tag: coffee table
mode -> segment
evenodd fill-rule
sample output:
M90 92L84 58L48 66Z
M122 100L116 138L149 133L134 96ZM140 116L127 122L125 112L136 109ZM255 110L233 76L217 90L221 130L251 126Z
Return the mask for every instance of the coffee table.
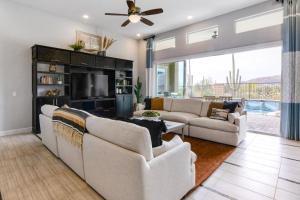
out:
M183 123L171 121L165 120L163 120L166 126L166 132L165 130L164 134L169 133L176 131L181 130L181 136L183 140L184 138L184 130L185 124ZM143 117L132 117L132 119L146 120L150 120L151 119L147 119ZM153 121L158 121L158 119L153 119Z
M184 123L169 121L165 121L164 119L165 124L167 128L166 132L164 133L168 133L173 132L179 130L181 130L181 135L183 140L184 138L184 129L185 125Z

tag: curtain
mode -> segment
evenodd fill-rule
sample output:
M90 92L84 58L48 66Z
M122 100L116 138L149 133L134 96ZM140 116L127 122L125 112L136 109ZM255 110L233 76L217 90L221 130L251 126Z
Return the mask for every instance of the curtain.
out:
M152 72L154 56L153 47L154 49L154 36L146 39L147 43L146 56L146 77L147 75L146 79L147 83L146 90L146 95L147 97L151 97L153 92L153 83L155 83L155 80L153 79Z
M300 0L284 0L284 13L283 36L283 42L282 81L282 85L281 89L282 93L281 108L281 136L288 139L295 140L300 140Z

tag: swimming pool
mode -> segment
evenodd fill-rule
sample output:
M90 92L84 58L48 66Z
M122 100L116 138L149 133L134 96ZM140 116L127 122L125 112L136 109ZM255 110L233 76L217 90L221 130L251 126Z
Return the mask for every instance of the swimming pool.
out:
M246 101L245 111L246 110L248 112L263 113L267 113L280 111L280 103L279 101L275 101L259 100L250 100Z

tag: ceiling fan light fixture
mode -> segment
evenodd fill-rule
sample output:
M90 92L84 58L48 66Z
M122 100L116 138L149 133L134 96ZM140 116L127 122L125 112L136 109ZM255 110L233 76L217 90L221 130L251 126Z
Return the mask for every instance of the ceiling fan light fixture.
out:
M137 14L133 14L129 16L129 19L131 23L136 23L140 22L141 18L141 16Z

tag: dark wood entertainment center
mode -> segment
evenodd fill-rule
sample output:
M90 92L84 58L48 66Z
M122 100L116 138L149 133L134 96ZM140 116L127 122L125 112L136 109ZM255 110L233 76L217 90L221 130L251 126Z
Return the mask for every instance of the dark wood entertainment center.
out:
M112 118L126 118L131 116L133 112L133 61L116 58L99 56L97 55L50 47L39 45L32 46L32 91L33 95L32 106L32 118L33 133L40 133L39 116L41 112L41 107L46 104L61 106L66 104L74 108L85 110L97 116ZM83 71L87 73L100 73L108 77L108 97L102 97L82 99L72 99L72 83L71 78L74 73L79 71ZM49 69L51 64L55 69ZM52 95L54 90L57 94Z

